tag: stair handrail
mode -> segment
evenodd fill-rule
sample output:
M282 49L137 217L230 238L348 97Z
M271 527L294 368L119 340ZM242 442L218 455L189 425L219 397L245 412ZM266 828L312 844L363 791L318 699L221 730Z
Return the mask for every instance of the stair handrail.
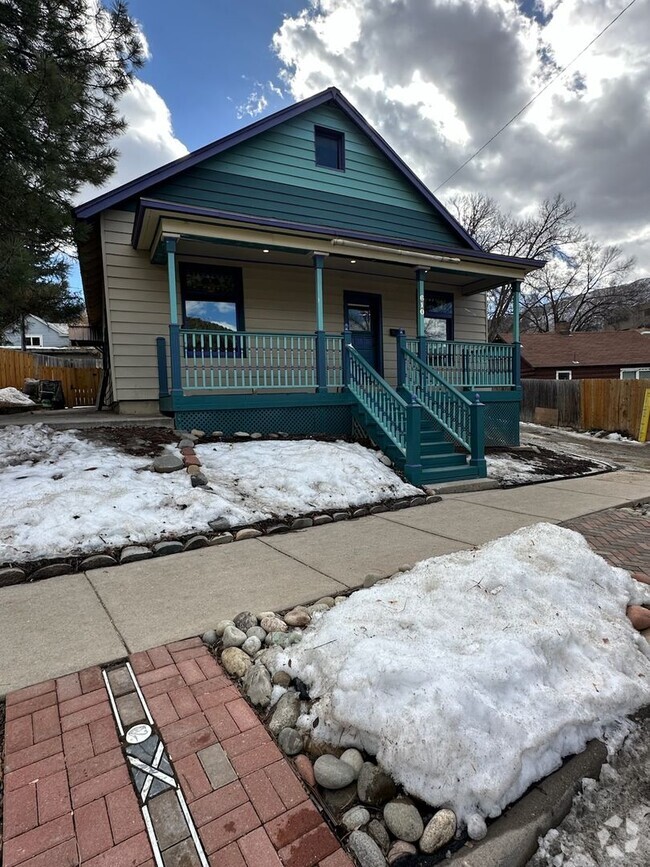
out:
M485 407L478 394L471 400L449 383L402 344L400 348L400 378L403 385L435 420L462 446L471 453L470 463L485 469L485 434L484 413Z

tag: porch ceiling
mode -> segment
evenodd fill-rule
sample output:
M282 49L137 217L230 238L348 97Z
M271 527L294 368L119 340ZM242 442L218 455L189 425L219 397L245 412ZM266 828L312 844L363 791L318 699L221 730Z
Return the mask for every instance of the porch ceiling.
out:
M327 254L326 270L333 269L386 276L404 277L416 267L428 269L427 285L458 289L468 295L486 291L514 280L521 280L527 272L542 264L524 260L516 261L488 254L479 255L474 251L440 249L424 251L401 244L397 247L345 237L293 231L277 231L267 226L242 225L234 221L220 221L165 213L165 203L151 203L141 211L134 228L133 243L138 249L148 249L152 262L163 264L165 260L164 238L170 236L178 238L178 254L270 264L306 265L305 258L315 252Z

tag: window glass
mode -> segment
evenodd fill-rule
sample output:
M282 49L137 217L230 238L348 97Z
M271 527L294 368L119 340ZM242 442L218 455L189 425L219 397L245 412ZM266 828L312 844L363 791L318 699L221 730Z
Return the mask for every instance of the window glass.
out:
M318 166L342 170L344 169L344 137L343 133L333 130L315 127L315 162Z
M350 331L357 332L368 332L372 331L372 318L370 305L361 305L349 304L347 309L348 311L348 327Z
M180 263L181 286L184 306L184 324L187 328L199 330L235 331L243 328L243 305L240 269L220 267L202 264Z
M425 291L424 298L424 316L425 334L429 339L440 340L453 340L453 320L454 316L453 303L453 297L452 293Z
M572 372L570 371L557 371L556 374L556 379L559 380L571 380L572 378Z
M42 338L39 334L39 336L25 336L25 346L30 347L37 347L42 346Z

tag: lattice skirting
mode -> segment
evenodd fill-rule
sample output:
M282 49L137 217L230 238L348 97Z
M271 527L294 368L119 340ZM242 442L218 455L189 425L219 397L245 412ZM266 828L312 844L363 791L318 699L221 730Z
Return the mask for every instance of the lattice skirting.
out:
M175 423L178 428L188 430L195 428L211 433L216 430L221 430L226 435L231 435L238 431L266 433L285 432L294 435L349 436L352 432L352 420L351 407L347 405L330 405L325 406L271 407L258 407L227 409L183 410L175 412Z
M520 402L511 400L507 401L490 400L485 402L485 443L487 447L519 446L519 424Z

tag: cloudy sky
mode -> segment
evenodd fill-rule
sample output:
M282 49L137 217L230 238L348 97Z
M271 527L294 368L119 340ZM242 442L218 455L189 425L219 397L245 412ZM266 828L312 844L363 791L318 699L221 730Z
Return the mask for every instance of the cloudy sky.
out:
M131 127L119 145L122 157L111 187L240 127L252 120L331 85L337 85L423 179L443 201L458 191L483 191L497 198L504 207L519 212L558 192L577 202L581 224L603 242L619 244L638 259L638 275L650 272L650 0L639 0L511 126L450 182L444 183L451 173L505 123L628 4L626 0L396 0L184 0L185 18L177 18L178 0L131 0L129 6L149 45L150 59L121 106Z

